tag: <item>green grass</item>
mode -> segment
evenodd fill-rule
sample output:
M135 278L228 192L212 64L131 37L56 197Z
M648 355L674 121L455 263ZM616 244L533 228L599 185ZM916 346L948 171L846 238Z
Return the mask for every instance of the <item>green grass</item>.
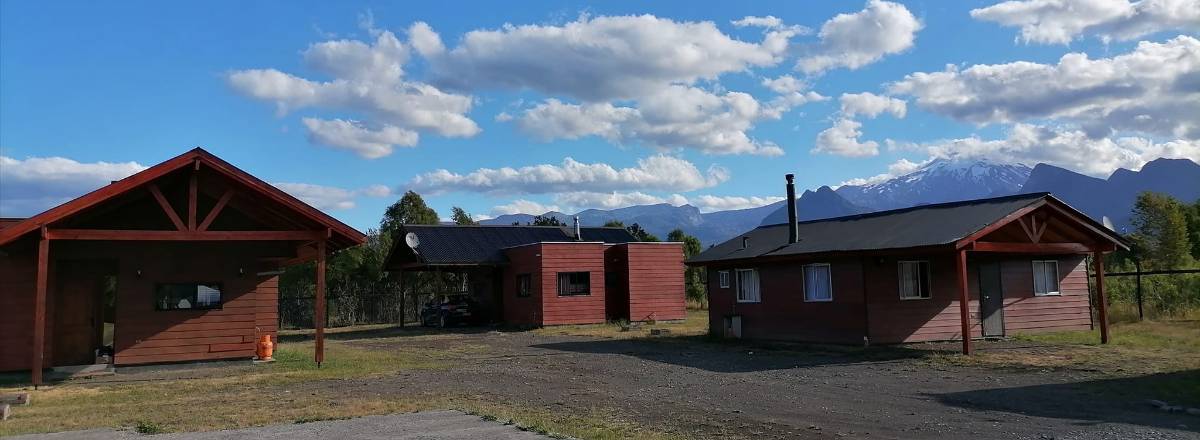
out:
M668 331L668 336L696 336L708 334L708 310L689 309L685 319L681 321L665 321L650 323L609 322L601 324L563 325L545 327L533 330L534 333L548 335L598 337L616 339L626 339L652 337L650 329L660 329Z

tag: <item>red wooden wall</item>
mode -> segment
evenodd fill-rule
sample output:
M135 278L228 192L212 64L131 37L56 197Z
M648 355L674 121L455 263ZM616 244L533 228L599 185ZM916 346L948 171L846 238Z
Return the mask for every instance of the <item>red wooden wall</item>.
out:
M511 264L503 270L502 306L504 322L517 325L542 325L542 283L538 282L541 278L540 253L540 245L535 245L512 248L506 252ZM517 297L517 276L522 274L529 274L531 278L531 291L529 297Z
M605 245L601 243L543 243L538 245L541 255L541 275L542 325L605 323L605 310L604 255ZM584 272L590 272L590 295L582 296L559 296L557 286L558 272Z
M628 316L631 321L663 320L678 320L686 318L683 249L681 243L630 243L614 246L625 249L627 277Z

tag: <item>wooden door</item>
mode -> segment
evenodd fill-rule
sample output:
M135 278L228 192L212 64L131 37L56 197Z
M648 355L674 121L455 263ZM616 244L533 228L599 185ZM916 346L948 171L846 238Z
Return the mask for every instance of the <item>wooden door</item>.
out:
M83 261L62 261L56 266L56 290L54 298L53 337L53 366L78 365L89 365L95 362L95 349L99 347L101 320L99 302L102 294L104 271L99 264Z
M983 336L1004 336L1003 308L1003 293L1001 279L1000 264L996 262L988 262L979 264L980 317Z

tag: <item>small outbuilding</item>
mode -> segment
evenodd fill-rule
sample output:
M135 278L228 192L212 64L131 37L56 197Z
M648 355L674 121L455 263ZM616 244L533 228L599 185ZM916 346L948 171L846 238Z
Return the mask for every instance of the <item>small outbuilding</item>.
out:
M365 242L364 234L201 149L197 148L27 219L10 219L0 222L0 371L31 369L34 385L41 383L43 368L100 364L125 365L223 359L248 359L255 356L255 343L264 336L274 339L277 329L278 276L283 266L316 260L316 316L324 317L324 262L328 253ZM317 318L316 362L323 361L323 320Z
M521 226L404 225L398 232L384 268L394 272L432 272L455 273L464 281L451 292L434 292L438 294L466 294L474 298L489 321L530 326L602 323L608 320L650 321L683 319L685 314L682 243L640 242L623 228L599 227Z
M1100 328L1103 343L1108 340L1102 254L1128 246L1119 235L1045 192L929 205L797 223L792 175L787 176L788 204L792 213L789 223L762 226L706 250L688 261L689 265L707 267L711 333L736 337L842 343L894 343L962 339L964 352L969 352L971 338L1007 336L1020 333ZM1095 297L1090 295L1085 256L1091 256L1095 274ZM1099 310L1093 319L1092 306Z

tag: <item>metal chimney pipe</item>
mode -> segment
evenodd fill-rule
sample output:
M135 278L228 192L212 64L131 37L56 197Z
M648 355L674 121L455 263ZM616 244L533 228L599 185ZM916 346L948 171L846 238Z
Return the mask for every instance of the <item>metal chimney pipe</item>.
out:
M788 243L793 244L798 242L798 229L796 209L796 201L794 181L794 174L786 174L787 207L789 227L789 234Z
M578 241L582 241L580 221L578 216L573 217L574 223L573 221L575 240Z

